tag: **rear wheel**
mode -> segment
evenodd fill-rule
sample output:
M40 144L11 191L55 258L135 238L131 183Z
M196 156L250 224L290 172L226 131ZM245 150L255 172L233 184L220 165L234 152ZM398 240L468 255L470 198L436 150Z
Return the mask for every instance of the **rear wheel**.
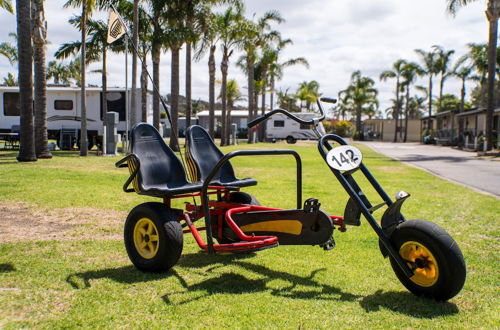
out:
M391 240L396 250L414 271L414 275L409 279L391 257L391 265L398 278L407 289L416 295L429 297L438 300L447 300L455 296L463 287L466 276L466 268L463 256L457 244L445 230L432 222L421 220L411 220L399 224L391 236Z
M298 141L292 136L288 136L287 138L286 136L286 142L289 144L294 144Z
M129 257L133 264L140 270L151 272L161 272L166 271L173 267L179 259L183 248L183 231L181 226L177 219L175 212L164 205L160 203L149 202L136 206L129 214L125 224L124 237L126 249Z
M244 192L232 192L229 198L229 202L234 203L247 204L260 206L261 205L257 199L252 195Z

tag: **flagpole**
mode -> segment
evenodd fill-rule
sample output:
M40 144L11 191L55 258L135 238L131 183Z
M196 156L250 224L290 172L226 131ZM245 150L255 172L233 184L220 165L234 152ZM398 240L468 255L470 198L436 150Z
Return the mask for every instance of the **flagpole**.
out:
M146 72L152 84L153 89L155 93L159 96L160 101L167 114L167 118L170 124L170 127L173 127L170 112L163 98L161 95L159 90L155 83L153 78L147 69ZM113 4L111 2L110 6L117 15L118 18L123 26L124 29L126 49L125 51L126 57L126 62L127 64L128 52L128 40L130 37L128 29L125 27L127 26ZM177 146L179 150L179 155L182 163L185 167L185 164L179 143L178 137L176 138ZM128 75L127 66L126 71L126 97L128 94ZM126 112L127 120L127 131L126 138L128 143L128 132L129 128L128 115L128 111ZM135 53L138 54L137 46L132 40L132 46ZM142 59L139 55L138 57L142 64L144 64ZM176 135L178 133L171 130L171 134ZM128 99L127 97L126 108L128 103Z
M128 86L128 34L126 34L125 39L125 99L126 125L126 133L125 138L127 150L129 149L128 141L129 131L129 107Z

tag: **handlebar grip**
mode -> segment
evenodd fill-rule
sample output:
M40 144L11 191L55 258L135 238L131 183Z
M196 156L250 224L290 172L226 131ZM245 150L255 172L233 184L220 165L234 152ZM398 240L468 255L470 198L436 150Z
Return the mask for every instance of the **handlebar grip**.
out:
M333 98L325 97L321 97L320 100L321 102L330 103L334 104L337 103L337 99Z

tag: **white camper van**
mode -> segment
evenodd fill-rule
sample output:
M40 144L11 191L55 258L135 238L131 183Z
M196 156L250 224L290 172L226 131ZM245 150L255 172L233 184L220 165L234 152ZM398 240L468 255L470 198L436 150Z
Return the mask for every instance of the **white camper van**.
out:
M294 144L298 140L312 140L317 138L310 125L306 125L300 124L286 116L282 114L276 114L266 122L266 140L272 141L285 140L290 144ZM302 113L294 113L294 115L307 120L318 117L317 114L308 112ZM326 134L322 123L319 122L318 129L322 134Z
M79 139L81 122L81 92L80 87L47 87L47 127L49 139L56 139L61 149L69 149L73 143L78 143ZM20 121L19 87L0 87L0 132L8 133L19 129ZM89 149L103 138L103 121L102 92L101 88L87 87L86 94ZM109 88L107 92L107 103L108 111L118 112L119 116L118 133L123 134L126 130L125 95L125 88ZM148 92L147 110L148 114L148 122L152 123L152 93ZM136 118L141 119L141 105L140 97L137 97L137 113Z

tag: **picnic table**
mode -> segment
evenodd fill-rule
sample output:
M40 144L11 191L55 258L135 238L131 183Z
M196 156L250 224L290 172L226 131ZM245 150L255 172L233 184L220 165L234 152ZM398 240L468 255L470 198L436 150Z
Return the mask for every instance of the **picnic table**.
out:
M4 142L4 148L7 149L11 149L18 148L19 146L19 133L15 132L10 132L12 133L0 133L0 140L3 140Z

